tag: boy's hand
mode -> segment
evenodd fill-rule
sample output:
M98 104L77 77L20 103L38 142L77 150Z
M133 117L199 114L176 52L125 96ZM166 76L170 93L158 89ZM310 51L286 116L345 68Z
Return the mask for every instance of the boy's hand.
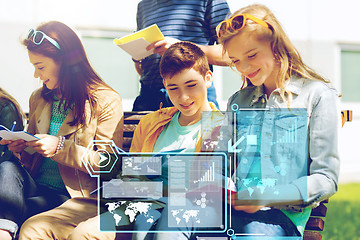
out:
M14 153L18 153L22 152L27 146L26 143L27 142L21 139L15 141L2 139L1 141L0 139L0 145L7 145L9 150L10 151Z
M39 137L41 139L36 141L27 142L27 146L32 146L35 151L43 156L48 158L53 156L56 151L57 146L59 142L59 138L58 137L46 134L36 134L35 136Z
M237 206L233 206L235 210L239 211L243 211L249 213L254 213L258 211L265 206L245 206L239 205Z
M228 198L227 200L228 204L232 203L231 204L234 209L238 211L243 211L249 213L254 213L258 211L265 206L261 205L256 205L256 204L255 200L240 200L238 197L238 193L236 192L230 192L232 193L228 194ZM248 205L245 205L246 204Z
M180 40L173 38L169 37L165 37L164 39L153 43L148 46L147 46L146 50L149 51L153 49L154 49L154 54L164 55L162 54L173 44L180 41Z

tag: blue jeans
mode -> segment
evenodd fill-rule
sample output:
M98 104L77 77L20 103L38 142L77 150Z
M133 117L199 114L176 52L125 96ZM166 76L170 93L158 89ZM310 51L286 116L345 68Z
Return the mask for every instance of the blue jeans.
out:
M159 110L160 106L161 101L162 103L162 108L174 106L170 100L167 92L165 88L154 87L143 85L142 84L139 96L137 96L134 102L132 111L154 111ZM207 91L208 99L208 100L216 105L217 108L219 108L216 95L216 91L213 82L211 86Z
M21 165L16 159L13 160L0 162L0 229L6 230L15 235L20 225L28 218L36 214L49 210L58 206L70 198L68 195L60 194L55 191L45 187L37 186L35 182L28 172Z

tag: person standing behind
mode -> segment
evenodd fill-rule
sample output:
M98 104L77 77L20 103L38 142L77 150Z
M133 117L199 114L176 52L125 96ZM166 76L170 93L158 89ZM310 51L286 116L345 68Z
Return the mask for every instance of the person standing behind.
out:
M12 201L17 202L17 192L13 191L17 184L16 179L23 174L23 170L18 160L11 151L9 151L5 145L0 145L0 217L0 239L10 239L14 235L18 228L18 220L21 215L22 208L10 207ZM0 87L0 124L11 130L18 131L23 130L23 114L20 106L14 98ZM10 175L5 173L9 172L13 173ZM6 199L1 196L7 196Z
M173 106L162 83L162 78L159 72L159 65L161 56L170 45L178 41L189 41L198 45L204 51L208 58L209 64L224 65L228 65L222 54L222 47L219 45L213 45L216 40L216 36L215 27L228 15L230 11L226 0L184 0L180 1L166 0L143 0L138 4L137 17L137 31L155 24L157 24L164 35L166 39L149 45L147 49L154 50L154 54L140 61L134 61L137 71L140 76L140 81L141 87L139 96L135 100L132 111L158 110L161 102L163 107ZM208 99L217 106L216 93L213 83L208 90Z
M93 140L102 141L113 141L115 145L122 147L122 120L123 116L121 100L120 96L97 75L88 60L82 44L79 38L73 30L61 22L51 21L41 25L36 29L30 29L28 36L22 41L27 49L30 62L35 68L34 77L43 81L43 87L34 91L30 98L28 132L37 136L39 140L28 142L22 140L10 141L1 140L0 144L7 144L10 151L21 154L21 161L29 172L36 184L35 189L24 188L20 185L17 191L21 194L25 192L24 197L31 197L42 196L44 204L25 213L26 217L43 212L29 219L22 225L20 239L33 239L33 233L42 231L40 239L45 239L46 231L52 228L62 234L66 232L67 228L54 228L55 221L63 217L68 221L82 221L77 217L65 218L67 213L72 212L71 207L78 208L77 203L58 209L60 214L45 211L57 207L70 197L78 199L86 198L90 201L96 202L96 198L91 198L90 193L97 188L97 179L91 177L87 168L98 169L100 156L97 150L110 151L108 145L95 145ZM36 153L31 154L24 148L31 147ZM34 191L34 195L26 196L26 193ZM25 205L25 209L30 207Z

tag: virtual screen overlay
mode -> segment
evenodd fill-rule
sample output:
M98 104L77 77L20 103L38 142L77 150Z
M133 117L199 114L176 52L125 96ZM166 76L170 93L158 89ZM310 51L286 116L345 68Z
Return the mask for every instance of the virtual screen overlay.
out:
M108 181L100 180L100 227L101 231L141 231L159 232L168 231L183 231L187 229L210 232L224 232L226 223L226 198L225 194L226 188L224 176L225 172L226 155L221 153L168 153L135 153L119 154L119 159L122 163L120 172L117 177Z
M262 109L240 109L234 108L234 112L230 112L226 113L221 130L217 151L226 152L228 156L228 163L229 174L233 181L240 200L244 200L243 205L253 202L259 205L283 198L283 202L291 202L297 199L291 194L288 195L280 194L280 191L284 192L288 186L296 181L298 190L306 197L307 189L306 178L308 170L308 138L307 113L306 109L300 108L290 109L286 108ZM302 182L297 180L302 178Z
M194 153L181 152L182 149L160 153L126 153L110 142L111 150L97 150L101 161L106 162L106 168L100 169L99 185L97 189L101 231L132 232L190 232L201 233L196 239L212 240L237 239L235 238L247 239L245 234L237 231L235 218L236 211L229 207L228 194L233 193L239 205L260 205L273 202L290 202L298 200L298 195L283 194L287 187L296 185L302 197L306 198L307 187L306 178L308 171L308 117L306 109L299 108L293 109L286 108L268 109L241 109L234 105L231 112L226 112L219 121L219 115L214 116L210 113L203 113L203 118L202 127L202 151L208 152ZM203 237L202 233L209 233L209 237ZM94 145L104 144L94 141ZM281 238L265 238L269 239L283 239ZM117 162L113 166L110 162ZM289 239L302 239L300 238L285 238Z

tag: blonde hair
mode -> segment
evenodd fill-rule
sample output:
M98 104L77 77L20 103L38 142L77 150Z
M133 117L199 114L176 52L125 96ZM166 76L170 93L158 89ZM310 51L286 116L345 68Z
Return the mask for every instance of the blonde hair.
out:
M299 53L295 47L291 42L285 33L279 22L272 12L265 6L260 4L252 4L239 10L234 13L230 17L240 14L244 14L246 13L262 20L268 24L268 29L250 20L246 21L244 28L238 31L226 31L218 40L224 47L224 53L226 53L226 48L229 41L231 39L239 33L247 32L256 36L259 41L264 41L269 42L276 62L280 65L280 69L276 83L277 88L280 88L280 94L285 101L285 93L287 94L289 99L291 100L291 93L285 90L285 81L290 79L292 76L314 80L322 81L327 83L330 82L318 74L304 63ZM251 84L250 80L246 77L242 76L244 82L242 88L247 84L247 85Z
M0 87L0 100L3 99L5 99L13 103L15 107L20 118L24 119L25 116L20 106L20 105L10 94Z

